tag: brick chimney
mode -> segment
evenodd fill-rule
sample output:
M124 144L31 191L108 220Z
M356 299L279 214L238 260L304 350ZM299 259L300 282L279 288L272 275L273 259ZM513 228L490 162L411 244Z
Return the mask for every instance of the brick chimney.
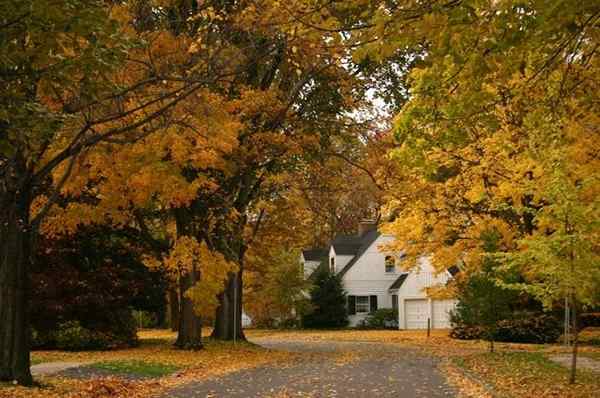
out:
M358 235L361 236L370 231L378 229L377 228L377 223L375 220L365 219L366 220L362 220L359 222L358 231Z

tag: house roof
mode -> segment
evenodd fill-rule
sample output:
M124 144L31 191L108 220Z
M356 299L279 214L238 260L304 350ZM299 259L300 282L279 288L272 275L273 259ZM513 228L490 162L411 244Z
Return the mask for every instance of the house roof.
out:
M460 270L456 265L450 266L452 267L447 268L447 270L450 274L453 277L460 272Z
M325 248L312 248L314 249L303 250L302 253L305 260L306 261L320 261L325 257L327 256L328 252L329 251Z
M337 237L330 243L334 248L336 255L353 255L353 256L357 254L362 245L362 236L342 235Z
M361 236L353 237L357 240L355 244L359 246L355 253L351 261L337 274L341 277L347 272L351 269L351 268L377 239L381 235L379 231L375 230L370 230ZM336 254L340 254L337 249L334 244L334 249L336 252Z
M408 275L408 273L404 273L399 276L389 288L388 290L395 290L400 288L406 279Z

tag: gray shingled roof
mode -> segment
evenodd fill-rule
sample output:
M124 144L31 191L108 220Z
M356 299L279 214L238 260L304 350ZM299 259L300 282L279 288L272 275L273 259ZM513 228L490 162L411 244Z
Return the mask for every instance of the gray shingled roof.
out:
M453 277L460 272L460 268L459 268L455 265L452 266L447 269L447 270L450 274Z
M404 273L399 276L389 288L389 290L395 290L400 288L406 279L408 275L408 273Z
M328 252L329 251L325 248L316 248L312 249L304 250L302 252L303 256L306 261L320 261L325 257L327 256Z
M341 277L351 268L366 251L377 239L381 234L376 230L371 230L358 237L354 237L356 240L354 244L358 244L358 247L352 260L337 274ZM337 249L334 244L334 248L337 254L340 254Z
M336 237L331 243L334 248L336 255L356 255L361 247L362 245L362 237L358 236L341 235Z

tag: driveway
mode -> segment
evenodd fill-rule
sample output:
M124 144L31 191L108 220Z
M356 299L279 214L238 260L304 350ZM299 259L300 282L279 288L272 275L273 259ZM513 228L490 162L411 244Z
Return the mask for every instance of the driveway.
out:
M452 397L456 394L447 384L437 368L437 361L433 358L406 348L378 343L321 341L315 342L260 338L252 341L269 349L297 352L301 353L299 360L291 364L271 365L232 373L219 378L187 384L170 391L165 397L240 397L338 397L342 398L359 397L399 397L403 398L424 397Z

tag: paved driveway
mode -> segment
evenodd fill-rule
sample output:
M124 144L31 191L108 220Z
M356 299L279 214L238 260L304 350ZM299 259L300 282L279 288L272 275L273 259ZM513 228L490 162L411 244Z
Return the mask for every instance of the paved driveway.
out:
M453 397L454 393L438 370L436 360L409 349L377 343L341 342L315 342L280 340L272 340L263 338L252 341L270 349L291 351L303 353L296 363L274 366L267 366L235 372L220 378L187 384L169 392L165 397L229 397L233 398L250 397L337 397L343 398L360 397L398 397L402 398L423 397Z

